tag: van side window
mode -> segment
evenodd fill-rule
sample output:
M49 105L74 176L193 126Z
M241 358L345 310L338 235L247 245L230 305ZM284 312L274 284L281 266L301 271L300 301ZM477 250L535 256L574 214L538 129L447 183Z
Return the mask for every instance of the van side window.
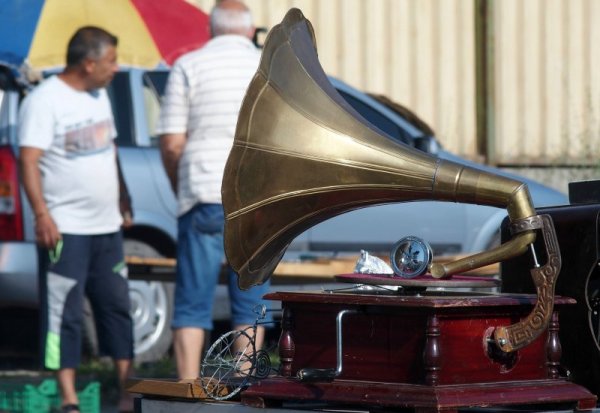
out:
M4 101L9 99L4 99L5 95L4 89L0 88L0 145L4 145L10 143L8 134L9 122L7 113L8 113L7 105Z
M110 99L115 120L117 135L116 144L119 146L135 146L134 134L133 113L129 76L128 72L117 72L112 81L107 88L108 95Z
M143 77L143 92L145 112L145 118L147 123L147 127L150 135L150 144L153 148L158 146L158 137L155 131L159 116L160 110L160 103L165 90L168 74L165 70L160 72L146 72Z
M17 124L18 104L22 94L18 84L16 83L12 74L8 68L0 66L0 145L12 144L17 145Z

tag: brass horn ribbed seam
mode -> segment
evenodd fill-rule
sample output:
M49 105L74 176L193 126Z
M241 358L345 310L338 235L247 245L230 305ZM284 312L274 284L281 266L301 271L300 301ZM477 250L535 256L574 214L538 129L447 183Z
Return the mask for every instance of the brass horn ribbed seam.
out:
M300 154L293 150L286 150L282 148L275 148L270 146L245 142L241 143L234 143L235 147L263 152L283 156L297 156L301 155L303 159L318 162L324 164L336 165L381 173L388 173L394 175L398 175L398 167L387 167L381 164L361 162L349 159L335 159L319 156L311 155L304 153ZM414 175L416 178L431 179L431 174L420 174L415 172Z
M413 187L404 185L371 185L363 187L352 184L346 185L339 185L327 187L321 187L317 189L310 189L294 191L290 191L283 194L266 198L254 203L241 208L236 211L227 214L227 219L234 219L244 215L254 210L258 210L267 205L292 198L303 198L307 196L336 192L342 192L350 190L355 191L359 190L372 191L378 188L394 191L403 191L407 193L419 192L421 193L425 192L418 190ZM370 200L351 202L345 203L345 207L351 207L353 205L373 205L372 197ZM397 202L397 197L386 197L384 198L378 198L381 204ZM428 197L423 197L423 199L431 199ZM305 215L310 216L311 214Z
M433 174L433 178L431 182L431 189L432 193L435 193L435 185L438 180L438 174L440 170L441 164L441 159L437 159L435 162L435 165Z

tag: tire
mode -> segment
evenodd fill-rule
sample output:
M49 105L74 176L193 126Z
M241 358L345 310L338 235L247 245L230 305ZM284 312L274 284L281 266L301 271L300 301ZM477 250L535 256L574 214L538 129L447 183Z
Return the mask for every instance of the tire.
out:
M131 311L134 327L134 345L135 361L139 363L144 362L151 362L159 360L167 354L172 344L172 335L170 327L170 323L173 312L173 300L174 284L165 282L129 280ZM163 256L151 246L141 241L127 238L124 242L125 254L148 258L158 258Z

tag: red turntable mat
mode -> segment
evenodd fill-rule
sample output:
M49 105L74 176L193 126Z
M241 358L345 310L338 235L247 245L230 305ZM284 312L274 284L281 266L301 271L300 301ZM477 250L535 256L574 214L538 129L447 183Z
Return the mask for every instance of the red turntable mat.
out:
M454 275L446 278L440 279L435 278L428 274L412 278L403 278L398 276L383 274L369 274L354 273L350 274L344 274L334 275L337 281L348 283L372 285L380 285L410 287L423 287L470 288L490 288L500 286L501 281L490 277L480 277L461 275Z

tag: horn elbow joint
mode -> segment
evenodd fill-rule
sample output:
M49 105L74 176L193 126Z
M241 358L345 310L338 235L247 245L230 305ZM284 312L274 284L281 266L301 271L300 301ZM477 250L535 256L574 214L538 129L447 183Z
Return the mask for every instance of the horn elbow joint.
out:
M536 215L532 200L526 183L522 183L512 192L507 206L507 210L509 217L512 221L527 218Z

